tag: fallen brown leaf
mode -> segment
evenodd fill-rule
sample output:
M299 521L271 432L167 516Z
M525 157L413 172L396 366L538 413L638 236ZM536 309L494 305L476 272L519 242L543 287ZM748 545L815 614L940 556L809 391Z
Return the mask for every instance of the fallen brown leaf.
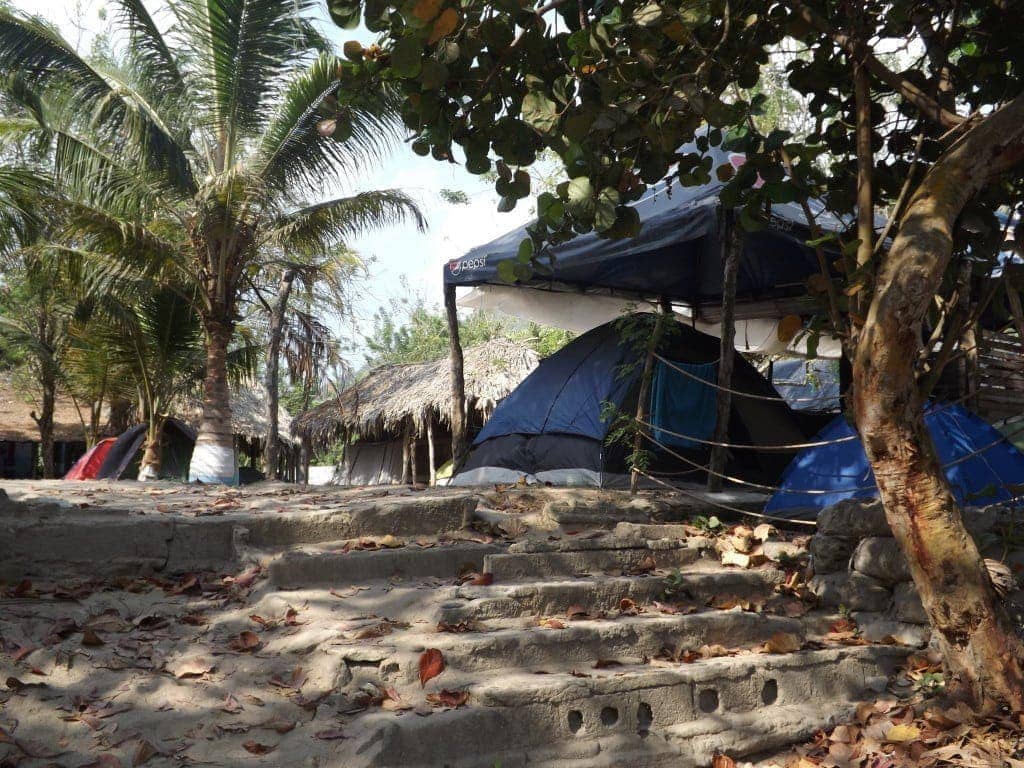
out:
M425 699L433 705L440 707L457 708L466 704L469 697L468 691L453 691L445 689L437 693L428 694Z
M257 755L264 755L268 754L276 749L276 745L270 745L259 743L254 740L250 740L243 743L243 748L252 754Z
M593 668L596 669L604 669L623 666L621 661L610 659L599 659L594 663Z
M141 740L133 752L132 763L133 768L142 765L160 752L147 740Z
M711 765L712 768L735 768L735 761L730 757L724 754L716 753L713 757Z
M419 661L419 677L421 684L421 688L425 687L425 683L439 675L445 670L445 664L442 652L435 648L431 648L424 651L421 655Z
M82 632L82 646L95 647L104 645L104 641L99 636L91 627L85 627Z
M783 632L775 632L764 645L764 649L765 653L780 654L793 653L797 651L801 648L802 644L801 639L794 634Z
M253 632L249 630L245 630L240 633L229 641L229 649L239 652L251 652L259 648L262 644L258 636Z
M346 738L340 728L329 728L320 730L314 733L314 739L329 741L330 740L338 740Z
M589 614L581 605L572 605L567 609L566 614L567 618L571 621L580 620L585 620L590 618Z

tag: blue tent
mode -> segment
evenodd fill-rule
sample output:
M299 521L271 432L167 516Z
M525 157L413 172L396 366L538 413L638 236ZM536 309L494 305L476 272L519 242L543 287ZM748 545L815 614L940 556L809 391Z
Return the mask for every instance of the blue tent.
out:
M587 332L544 361L501 403L474 441L472 450L453 482L468 485L513 482L524 476L556 484L617 485L626 475L626 446L605 441L614 420L609 408L635 413L648 331L626 340L618 320ZM651 469L676 479L704 482L704 472L694 469L707 463L708 451L705 441L712 437L716 424L716 391L710 382L716 380L720 341L678 322L669 327L658 352L672 365L657 364L648 408L654 439L668 450L650 444L655 456ZM734 396L728 431L728 442L758 446L796 442L805 439L790 408L780 399L769 401ZM732 451L727 468L741 476L773 483L785 466L785 455L751 449ZM764 378L742 357L736 356L732 384L735 389L773 398L779 397ZM653 315L631 316L637 321L653 322ZM672 456L669 451L682 455L693 465Z
M671 181L655 184L643 199L634 204L643 225L638 236L630 239L607 239L593 233L583 234L551 249L550 273L537 273L519 286L555 290L605 290L620 295L654 296L694 306L704 303L720 304L722 281L721 244L717 224L718 197L724 185L716 181L699 187L685 187ZM769 225L764 230L746 233L737 282L737 296L745 301L805 294L803 280L820 269L814 252L805 244L811 238L803 209L795 203L773 204ZM509 285L499 276L498 264L516 258L521 241L528 236L523 226L450 261L443 269L446 286ZM819 226L825 231L840 231L845 225L826 210L818 200L809 201ZM706 154L711 157L713 167L743 164L744 156L710 147ZM681 151L696 151L691 145Z
M1004 439L996 429L977 416L957 405L931 403L926 409L925 422L956 499L961 506L979 506L1009 500L1018 494L1012 487L1024 484L1024 454ZM814 519L821 509L847 498L875 498L877 494L874 477L855 430L839 415L815 437L813 441L831 441L854 437L843 442L806 449L795 457L783 475L779 490L769 500L765 511L793 519ZM810 494L809 491L829 490L833 492Z

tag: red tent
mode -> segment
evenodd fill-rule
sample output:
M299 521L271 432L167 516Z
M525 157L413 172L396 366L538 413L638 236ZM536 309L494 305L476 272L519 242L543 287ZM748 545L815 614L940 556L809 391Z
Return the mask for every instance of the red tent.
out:
M94 479L108 453L116 441L116 438L106 438L101 440L76 461L64 477L65 480L85 480Z

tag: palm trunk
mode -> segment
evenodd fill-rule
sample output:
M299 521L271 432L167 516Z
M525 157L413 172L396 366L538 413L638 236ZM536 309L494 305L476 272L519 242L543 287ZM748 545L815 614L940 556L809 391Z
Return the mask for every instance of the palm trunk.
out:
M154 415L149 418L146 441L138 475L140 481L159 479L162 466L162 433L165 419L160 416Z
M51 479L55 477L54 457L54 417L56 390L56 382L51 370L43 370L41 413L37 417L34 411L30 413L35 422L40 434L40 446L42 466L42 475L44 479Z
M231 410L226 361L229 342L233 334L233 320L221 317L206 317L204 321L206 336L206 369L203 388L203 414L189 469L189 482L218 483L238 485L237 462L234 449L231 419Z
M267 478L272 479L278 476L280 445L278 438L279 420L279 389L278 385L279 365L279 358L284 326L284 318L296 271L288 268L282 275L278 289L276 302L271 309L268 334L269 338L264 383L267 399L267 419L268 427L264 453L264 471Z
M880 269L872 302L854 354L854 413L889 522L904 554L944 656L949 687L972 700L979 709L992 710L1004 704L1016 712L1024 711L1024 649L992 587L977 546L966 529L926 429L913 365L921 346L922 319L948 265L952 251L954 223L965 205L991 177L1024 159L1024 95L978 123L932 167L909 202L897 236Z

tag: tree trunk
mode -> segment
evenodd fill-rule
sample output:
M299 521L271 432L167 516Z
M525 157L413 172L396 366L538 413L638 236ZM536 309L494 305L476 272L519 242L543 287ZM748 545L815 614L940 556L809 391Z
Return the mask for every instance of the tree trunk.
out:
M858 429L875 475L888 520L903 551L945 658L948 686L986 711L1004 704L1016 712L1024 711L1024 647L999 602L976 544L967 531L923 422L922 403L915 379L914 363L922 345L922 320L951 258L954 223L967 202L995 175L1024 159L1024 97L1019 97L975 125L933 165L909 201L895 241L882 262L870 308L855 351L853 405Z
M429 471L428 482L431 487L436 486L436 461L434 437L433 423L434 419L432 408L427 414L426 423L426 435L428 455L428 465Z
M230 392L228 383L226 360L229 343L233 334L233 321L220 317L208 317L204 319L206 339L206 367L203 391L203 414L189 469L189 482L216 483L238 485L238 475L232 430Z
M632 453L632 461L634 465L639 462L639 458L643 443L643 425L639 422L648 420L648 403L654 368L654 360L664 331L664 327L672 312L671 305L662 298L660 305L660 309L649 338L642 371L636 411L636 433L633 440ZM630 485L630 494L635 494L638 487L640 470L634 466L631 470Z
M279 421L279 390L278 383L280 351L284 327L284 319L295 276L295 269L286 269L282 274L278 288L276 300L271 309L268 333L268 346L264 379L264 385L267 401L267 436L264 449L264 473L269 480L277 478L279 471L280 444L278 439Z
M33 410L31 415L36 424L40 434L40 447L42 467L42 475L44 479L51 479L55 477L54 455L54 416L56 392L56 384L55 377L51 371L44 370L42 378L42 396L41 411L38 417Z
M445 286L445 304L450 344L450 368L452 401L451 408L452 451L453 475L467 452L467 440L463 351L460 342L455 290L455 286Z
M739 262L742 249L742 233L731 211L720 210L718 229L721 241L723 268L720 345L720 359L717 380L718 389L716 395L716 422L713 440L721 444L728 441L728 431L732 405L731 389L735 355L735 304ZM711 492L721 492L723 483L721 475L724 471L728 456L728 448L716 444L711 448L708 467L707 490Z
M140 465L138 477L140 481L154 480L159 479L162 466L162 434L165 420L162 416L150 416L144 452Z

